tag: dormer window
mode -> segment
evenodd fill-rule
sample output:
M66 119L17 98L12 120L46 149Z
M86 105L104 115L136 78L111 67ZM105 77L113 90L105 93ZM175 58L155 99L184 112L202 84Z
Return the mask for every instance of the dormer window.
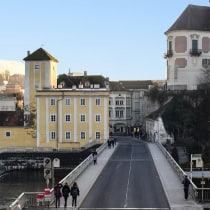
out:
M90 87L90 82L89 81L85 81L85 87Z

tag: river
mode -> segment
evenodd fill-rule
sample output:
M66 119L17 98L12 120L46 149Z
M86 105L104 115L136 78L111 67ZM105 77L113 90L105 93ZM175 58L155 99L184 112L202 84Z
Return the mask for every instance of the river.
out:
M0 179L0 210L4 210L8 208L11 203L23 192L43 192L46 187L46 182L43 176L43 170L19 170L17 171L12 171L8 173L1 176ZM55 173L55 182L59 181L66 175L71 171L69 170L60 170L56 172Z

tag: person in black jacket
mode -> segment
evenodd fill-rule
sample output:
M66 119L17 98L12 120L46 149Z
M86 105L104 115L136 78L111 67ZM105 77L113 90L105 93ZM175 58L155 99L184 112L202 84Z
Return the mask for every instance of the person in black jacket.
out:
M75 204L75 208L77 205L77 195L78 197L80 193L79 188L76 182L74 182L71 188L71 192L70 190L72 198L72 208Z
M69 195L70 191L70 187L69 187L68 183L65 183L62 189L62 193L64 198L65 204L64 202L64 207L67 207L67 202Z
M188 175L185 175L184 180L183 179L182 183L184 187L184 191L185 199L189 198L188 197L189 192L189 188L190 182L187 176Z
M62 185L58 183L54 188L55 202L56 208L60 207L60 197L62 196L61 191L61 189Z

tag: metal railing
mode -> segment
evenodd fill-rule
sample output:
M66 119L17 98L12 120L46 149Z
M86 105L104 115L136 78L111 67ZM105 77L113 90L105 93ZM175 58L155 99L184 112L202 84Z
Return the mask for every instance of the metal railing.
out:
M37 195L39 194L43 194L43 192L24 192L9 206L9 210L19 210L24 208L37 206L42 205L49 205L44 201L40 203L37 202ZM92 154L91 154L82 162L72 171L65 177L64 177L59 183L63 184L67 182L70 185L75 181L80 174L84 172L87 167L92 163L93 159ZM95 150L97 151L98 155L107 147L107 143L105 143ZM53 188L50 190L51 194L50 203L51 205L54 201L54 190Z
M187 175L177 163L170 154L163 146L161 143L158 142L156 143L168 161L172 167L174 169L180 180L180 182L182 181L185 175ZM192 197L194 200L199 201L200 201L200 196L198 196L198 191L199 189L200 192L200 188L198 189L197 186L192 182L193 181L189 179L191 184L190 185L189 189L189 193Z

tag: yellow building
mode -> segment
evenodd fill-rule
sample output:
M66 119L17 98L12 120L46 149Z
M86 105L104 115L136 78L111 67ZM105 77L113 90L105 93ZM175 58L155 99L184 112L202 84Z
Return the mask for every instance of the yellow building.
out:
M19 133L14 130L0 146L1 147L11 146L30 147L41 149L63 149L82 148L94 143L95 142L101 143L105 141L109 138L109 91L106 85L102 87L99 83L94 83L98 80L88 80L87 74L85 79L79 77L80 81L78 84L74 84L70 87L65 86L65 82L63 80L61 84L57 85L57 59L41 48L30 54L29 51L25 61L25 81L24 106L26 109L24 114L25 118L25 128L30 124L30 112L33 107L36 111L36 126L34 127L35 131L22 128ZM8 129L4 128L6 133Z

